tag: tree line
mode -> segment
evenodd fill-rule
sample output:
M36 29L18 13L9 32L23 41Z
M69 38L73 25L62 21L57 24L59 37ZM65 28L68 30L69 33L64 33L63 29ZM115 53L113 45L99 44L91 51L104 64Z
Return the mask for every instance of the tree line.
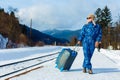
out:
M105 48L109 48L107 47L112 46L114 50L115 49L120 49L120 16L116 16L118 17L118 20L116 22L112 22L112 17L110 9L109 9L106 5L103 9L99 8L95 11L96 20L96 24L97 22L102 28L102 35L103 33L102 42L102 47Z
M18 44L22 43L27 44L27 39L26 35L24 31L26 30L20 26L23 26L20 24L18 19L15 15L14 11L11 10L9 13L4 11L4 9L2 8L0 8L0 34L1 34L5 37L7 37L10 41L11 42Z

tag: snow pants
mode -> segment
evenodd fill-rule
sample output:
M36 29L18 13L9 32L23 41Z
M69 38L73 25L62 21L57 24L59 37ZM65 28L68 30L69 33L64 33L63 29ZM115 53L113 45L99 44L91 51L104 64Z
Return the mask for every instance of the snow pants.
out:
M91 59L95 48L95 42L92 38L88 37L84 39L82 43L83 47L84 56L83 67L83 68L92 69Z

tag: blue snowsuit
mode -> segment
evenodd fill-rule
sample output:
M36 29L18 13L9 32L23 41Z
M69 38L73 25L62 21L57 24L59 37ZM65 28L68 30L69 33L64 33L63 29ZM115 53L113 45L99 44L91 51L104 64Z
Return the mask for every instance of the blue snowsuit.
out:
M90 23L84 25L80 33L80 36L78 40L82 42L83 49L84 55L83 68L92 69L91 59L95 48L95 42L98 42L96 41L100 42L102 37L102 32L101 28L98 24L94 25L92 22L88 22Z

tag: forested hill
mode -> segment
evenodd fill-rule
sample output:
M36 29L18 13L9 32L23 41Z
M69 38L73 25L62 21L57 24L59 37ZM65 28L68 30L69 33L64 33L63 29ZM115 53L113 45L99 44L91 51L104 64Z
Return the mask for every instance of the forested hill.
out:
M58 44L64 44L68 42L68 41L64 39L60 39L50 36L39 31L34 29L31 30L31 36L29 35L30 31L30 28L25 25L19 23L19 21L17 17L15 17L15 15L13 11L12 11L9 13L5 12L4 9L0 8L0 35L1 33L4 37L8 37L8 39L15 43L21 43L21 42L25 44L33 43L36 44L37 42L41 42L45 44L52 44L56 42Z

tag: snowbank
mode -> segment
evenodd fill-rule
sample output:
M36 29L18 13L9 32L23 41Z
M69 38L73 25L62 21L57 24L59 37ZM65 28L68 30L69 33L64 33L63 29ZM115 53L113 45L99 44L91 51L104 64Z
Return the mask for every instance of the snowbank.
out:
M0 33L0 49L5 49L6 47L7 41L8 43L8 38L4 38Z

